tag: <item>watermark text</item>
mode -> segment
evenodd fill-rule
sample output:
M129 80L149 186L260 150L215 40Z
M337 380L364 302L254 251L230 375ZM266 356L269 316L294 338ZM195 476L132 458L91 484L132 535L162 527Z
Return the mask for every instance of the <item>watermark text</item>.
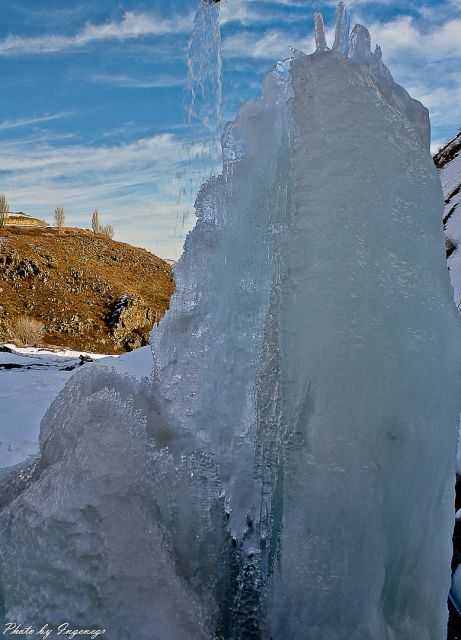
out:
M2 636L11 636L14 638L41 638L45 640L60 637L68 640L72 640L76 638L87 638L94 640L101 637L106 633L106 629L81 629L73 628L70 623L65 622L56 627L46 624L39 628L35 628L31 626L15 622L9 622L4 624L3 632Z

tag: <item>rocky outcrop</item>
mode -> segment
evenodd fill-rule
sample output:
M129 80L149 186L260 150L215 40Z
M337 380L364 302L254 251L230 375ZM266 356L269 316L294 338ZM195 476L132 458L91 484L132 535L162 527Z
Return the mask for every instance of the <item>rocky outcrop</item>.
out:
M112 304L107 318L107 322L114 340L119 347L129 351L133 350L142 346L146 346L149 342L150 332L154 323L157 319L155 309L147 304L142 298L123 295Z

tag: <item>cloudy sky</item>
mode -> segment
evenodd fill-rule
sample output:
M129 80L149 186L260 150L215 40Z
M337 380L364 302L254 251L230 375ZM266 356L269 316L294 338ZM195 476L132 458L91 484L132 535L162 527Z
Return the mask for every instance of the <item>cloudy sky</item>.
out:
M0 0L2 19L0 23L0 191L6 192L12 208L52 221L55 205L64 205L68 224L90 227L92 210L98 208L102 222L114 225L117 239L150 249L162 257L178 258L185 232L193 224L192 205L198 177L208 170L204 132L187 121L187 48L198 0ZM432 1L350 0L348 5L353 21L369 27L373 43L381 44L384 58L396 80L431 110L434 148L461 127L461 0ZM259 95L262 75L278 59L288 57L290 46L312 53L312 16L315 10L322 10L328 30L334 27L335 2L304 0L221 0L221 23L223 66L223 119L230 119L241 101Z

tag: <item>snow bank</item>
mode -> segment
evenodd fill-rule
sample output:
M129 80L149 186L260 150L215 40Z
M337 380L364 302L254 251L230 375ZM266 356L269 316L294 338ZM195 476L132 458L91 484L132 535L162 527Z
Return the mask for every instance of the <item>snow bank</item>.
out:
M104 366L124 374L140 378L150 375L152 367L152 357L150 349L146 347L122 356L112 356L69 350L53 350L31 347L21 348L11 344L5 344L0 352L0 396L1 418L0 445L0 468L18 464L28 457L39 453L38 439L40 430L40 422L46 411L75 371L82 363L82 356L85 360L85 366Z

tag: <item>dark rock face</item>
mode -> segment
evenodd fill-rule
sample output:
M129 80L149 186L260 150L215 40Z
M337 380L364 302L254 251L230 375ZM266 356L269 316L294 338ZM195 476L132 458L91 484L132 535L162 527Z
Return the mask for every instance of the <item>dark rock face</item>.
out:
M154 309L145 302L142 298L123 295L114 302L110 307L106 320L114 340L119 347L130 351L148 344L150 331L154 322L157 321L156 315Z
M459 133L450 141L446 144L435 154L433 158L435 166L440 169L453 159L460 153L461 149L461 132L457 132Z
M452 254L457 248L457 246L455 242L451 237L447 236L446 236L445 240L446 254L446 258L449 258Z
M461 617L450 598L448 601L449 617L447 635L447 640L461 640ZM461 520L456 519L453 536L453 547L452 570L453 574L461 562ZM455 508L457 512L461 507L461 476L458 475L456 479L455 492Z

